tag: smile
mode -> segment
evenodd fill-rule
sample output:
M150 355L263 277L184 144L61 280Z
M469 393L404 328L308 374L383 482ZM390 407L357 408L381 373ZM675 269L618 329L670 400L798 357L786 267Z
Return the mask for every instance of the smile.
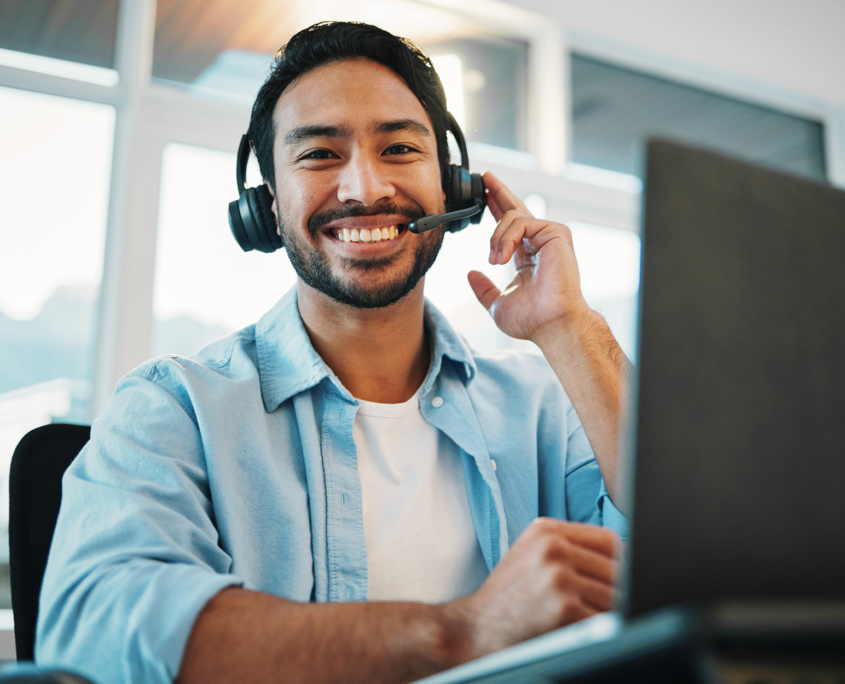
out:
M383 227L375 227L371 229L365 228L336 228L331 231L331 235L336 239L345 242L375 242L392 240L400 235L404 226L400 224Z

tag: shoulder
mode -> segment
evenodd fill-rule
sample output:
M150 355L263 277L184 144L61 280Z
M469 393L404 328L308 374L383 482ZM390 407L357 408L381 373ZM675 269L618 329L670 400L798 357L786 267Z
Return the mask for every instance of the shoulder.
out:
M204 395L225 395L225 388L233 383L242 385L244 381L258 381L258 367L255 349L255 326L253 325L232 333L205 346L190 356L164 355L148 360L131 371L121 379L115 391L115 398L125 393L150 395L163 392L171 397L188 413L192 414L191 406Z
M477 373L466 389L478 409L484 408L504 416L518 416L532 423L543 420L545 416L554 416L557 421L572 410L571 403L555 373L539 351L505 350L484 354L472 353Z
M553 370L539 351L503 350L484 354L473 352L473 358L478 372L474 382L484 387L492 383L507 387L510 391L522 393L529 392L534 393L551 391L563 393L563 390Z

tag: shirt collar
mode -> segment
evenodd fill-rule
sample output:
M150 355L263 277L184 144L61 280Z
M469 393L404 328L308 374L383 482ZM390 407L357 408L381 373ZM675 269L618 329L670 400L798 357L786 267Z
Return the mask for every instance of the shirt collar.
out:
M296 290L295 286L266 314L261 318L256 326L256 344L261 390L266 412L271 412L288 399L296 394L314 387L326 378L330 378L342 393L350 400L355 401L313 347L298 312ZM466 343L454 330L445 318L430 302L425 301L425 323L434 341L431 367L422 388L422 394L432 387L441 369L443 356L449 358L462 369L461 375L465 385L474 378L477 368L470 349Z

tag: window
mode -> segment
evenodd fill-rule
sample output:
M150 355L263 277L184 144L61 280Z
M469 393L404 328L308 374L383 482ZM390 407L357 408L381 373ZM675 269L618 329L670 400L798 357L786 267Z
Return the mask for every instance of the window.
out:
M117 72L114 71L118 0L91 0L87 2L72 0L56 0L40 2L13 1L4 3L0 16L0 63L66 77L112 85L117 82Z
M115 115L113 107L0 87L0 206L4 207L3 248L0 252L0 461L0 574L8 559L8 469L15 445L28 430L53 421L88 423L96 317L102 265ZM0 587L0 608L9 606L8 587Z
M578 55L571 56L572 114L572 161L641 177L642 173L644 142L648 136L660 135L819 180L826 179L823 132L821 123Z

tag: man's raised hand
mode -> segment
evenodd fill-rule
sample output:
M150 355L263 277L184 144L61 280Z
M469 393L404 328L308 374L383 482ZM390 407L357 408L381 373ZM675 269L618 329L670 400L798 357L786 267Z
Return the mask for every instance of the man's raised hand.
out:
M488 172L483 175L488 193L488 205L498 224L491 239L490 264L505 264L515 256L516 275L502 292L482 273L473 270L468 276L471 287L482 305L490 312L499 328L511 337L535 341L544 329L566 319L588 312L589 308L581 294L579 273L573 248L571 232L565 225L533 217L522 202L492 173Z

